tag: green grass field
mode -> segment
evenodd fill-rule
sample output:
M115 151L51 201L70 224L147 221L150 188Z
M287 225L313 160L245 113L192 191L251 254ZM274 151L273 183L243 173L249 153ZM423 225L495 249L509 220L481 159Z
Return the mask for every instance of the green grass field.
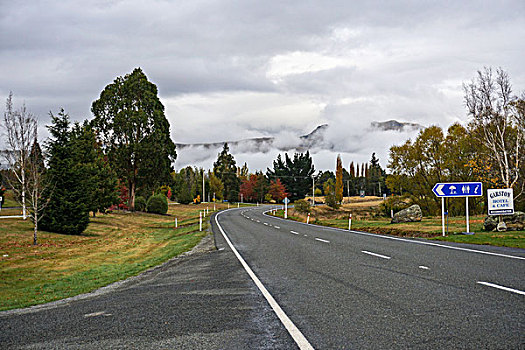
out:
M169 216L140 213L131 213L117 212L93 218L86 231L78 236L39 232L39 245L32 246L33 226L29 220L13 219L1 219L0 224L0 310L4 310L29 306L60 299L92 291L108 284L137 274L191 249L207 234L207 217L204 221L203 231L199 233L199 211L206 208L213 209L213 204L202 204L198 205L170 205ZM179 228L174 228L174 218L177 216ZM216 209L224 209L226 205L220 204Z

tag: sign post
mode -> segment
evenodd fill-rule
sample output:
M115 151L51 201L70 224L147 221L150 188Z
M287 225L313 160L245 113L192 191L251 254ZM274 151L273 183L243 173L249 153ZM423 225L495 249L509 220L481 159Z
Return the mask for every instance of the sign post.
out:
M457 183L436 183L432 190L435 195L442 198L442 233L445 237L445 221L444 212L445 214L444 199L446 197L466 197L465 204L466 202L466 224L467 234L470 231L469 220L468 197L473 197L482 196L482 182L459 182Z
M285 212L284 213L284 218L287 219L287 208L288 204L290 201L286 196L283 201L284 205Z

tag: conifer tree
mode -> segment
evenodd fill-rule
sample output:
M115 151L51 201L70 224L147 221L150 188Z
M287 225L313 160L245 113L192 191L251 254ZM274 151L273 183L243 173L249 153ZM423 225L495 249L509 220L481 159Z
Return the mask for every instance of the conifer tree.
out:
M90 193L91 184L86 169L85 163L80 162L84 157L82 148L70 127L69 117L62 109L56 117L50 112L52 124L48 127L51 137L47 145L47 150L49 157L47 176L51 178L53 182L52 190L45 191L43 196L48 203L44 211L41 222L41 228L48 231L67 234L81 234L86 228L89 222L89 208L85 196Z
M233 156L229 152L229 148L227 143L225 143L222 150L218 155L217 161L214 164L214 168L213 172L221 181L224 187L224 197L229 201L237 201L239 197L239 188L240 182L237 176L237 169L236 162Z
M342 162L340 156L340 155L337 156L336 167L336 172L335 193L335 200L339 203L341 203L343 198L343 173Z

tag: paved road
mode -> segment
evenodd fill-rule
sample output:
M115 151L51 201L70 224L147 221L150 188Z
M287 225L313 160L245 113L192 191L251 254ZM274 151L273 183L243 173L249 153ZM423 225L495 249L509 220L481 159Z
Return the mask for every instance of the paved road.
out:
M422 241L405 240L305 225L264 216L261 208L232 210L220 213L212 222L218 250L176 260L152 272L111 289L105 293L31 311L0 313L0 348L40 349L44 348L85 349L127 348L242 349L295 349L296 344L261 292L241 265L221 233L221 228L283 313L315 349L392 349L419 348L514 349L525 348L525 296L518 293L525 290L525 250L434 243L430 245ZM480 254L480 249L492 254Z
M213 250L172 261L154 271L110 288L104 292L82 297L78 300L49 305L42 308L0 313L0 349L221 349L294 349L296 345L230 250ZM218 245L223 239L218 236ZM212 239L210 246L215 247Z
M454 348L477 349L525 348L525 292L525 251L517 249L436 243L388 238L300 224L264 216L261 209L222 212L218 217L218 222L241 255L283 310L315 349L350 348L363 349L396 348L447 349ZM489 254L480 253L481 249Z

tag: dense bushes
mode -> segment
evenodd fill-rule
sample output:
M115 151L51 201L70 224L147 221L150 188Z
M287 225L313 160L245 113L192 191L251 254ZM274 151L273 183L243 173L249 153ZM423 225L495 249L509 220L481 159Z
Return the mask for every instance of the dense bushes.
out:
M142 196L137 196L135 199L135 206L134 206L136 211L146 211L146 199Z
M150 197L147 202L146 207L147 212L152 213L162 214L166 214L168 210L168 204L166 196L162 194L158 194Z
M310 203L303 199L299 199L301 200L296 200L294 203L294 209L299 212L305 214L310 212Z
M391 209L394 214L402 210L407 208L411 205L412 201L406 196L392 196L394 197L389 197L384 201L380 204L379 209L380 213L384 216L389 217L391 216Z

